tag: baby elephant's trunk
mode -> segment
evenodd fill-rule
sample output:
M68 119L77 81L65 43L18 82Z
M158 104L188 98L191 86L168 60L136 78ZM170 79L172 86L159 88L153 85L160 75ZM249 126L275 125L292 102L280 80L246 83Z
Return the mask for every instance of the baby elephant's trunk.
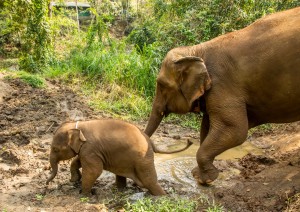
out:
M172 151L166 151L160 150L152 143L154 142L151 142L153 150L155 153L170 154L180 152L185 150L189 148L193 143L188 139L187 142L186 146L184 148Z
M47 180L46 182L47 186L51 180L52 181L55 177L57 173L58 169L58 163L55 159L51 158L50 161L51 166L52 170L51 174Z

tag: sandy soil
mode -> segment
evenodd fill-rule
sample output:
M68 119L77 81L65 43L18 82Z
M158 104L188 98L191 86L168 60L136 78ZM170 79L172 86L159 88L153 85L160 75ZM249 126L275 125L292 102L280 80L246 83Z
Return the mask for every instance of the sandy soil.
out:
M29 86L17 79L5 79L0 74L0 211L115 211L122 208L128 199L133 199L140 194L145 195L145 190L137 187L130 182L128 188L121 192L117 191L114 182L114 176L106 171L95 184L96 195L88 200L81 198L79 185L70 184L69 161L60 164L59 173L53 182L46 186L45 182L49 174L50 169L48 160L49 156L51 139L54 131L60 124L68 120L83 120L108 116L98 111L93 111L88 105L88 100L81 96L76 95L72 90L55 81L48 82L47 88L41 89L36 89ZM230 169L239 170L217 180L216 185L206 188L207 194L219 204L223 205L225 211L300 211L300 201L298 197L300 190L300 162L299 158L300 136L300 122L279 125L266 130L257 130L250 136L247 141L261 150L262 154L249 154L237 160L217 160L215 164L225 175ZM199 140L199 133L191 130L165 124L161 126L155 136L175 140L189 137L195 141ZM196 199L199 195L199 191L187 189L184 183L176 182L163 178L162 174L158 173L160 183L169 194L174 193ZM206 206L199 206L198 211L202 211ZM143 128L146 123L136 123ZM185 174L191 176L188 170ZM167 128L172 132L165 132Z

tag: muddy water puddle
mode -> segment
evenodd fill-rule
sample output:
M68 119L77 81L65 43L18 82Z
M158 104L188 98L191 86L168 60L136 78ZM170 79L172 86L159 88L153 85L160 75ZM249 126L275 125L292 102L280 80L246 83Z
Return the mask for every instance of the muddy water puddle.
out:
M237 147L228 150L216 157L214 164L221 171L218 179L214 182L212 186L207 187L199 186L192 176L191 171L197 165L196 158L196 154L199 147L199 143L196 139L192 141L194 143L189 149L182 152L171 154L155 154L155 164L159 180L166 180L178 184L182 185L181 191L192 191L196 193L201 193L210 194L214 188L221 187L226 184L227 186L230 182L230 178L239 174L240 170L236 168L237 167L232 164L237 163L237 159L241 158L247 154L250 153L257 155L261 155L263 153L261 149L258 148L251 143L247 142ZM178 142L177 141L175 145L173 140L169 144L168 141L163 144L156 145L162 149L168 149L172 150L181 148L184 144L184 142Z

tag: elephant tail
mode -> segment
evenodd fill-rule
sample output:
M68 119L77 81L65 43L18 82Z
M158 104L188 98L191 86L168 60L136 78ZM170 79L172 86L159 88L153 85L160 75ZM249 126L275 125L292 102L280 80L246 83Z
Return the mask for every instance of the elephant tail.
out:
M186 146L180 149L172 151L166 151L160 150L156 147L152 141L150 142L152 146L154 152L157 153L166 154L170 154L180 152L185 150L189 148L193 143L193 142L188 139L187 142Z

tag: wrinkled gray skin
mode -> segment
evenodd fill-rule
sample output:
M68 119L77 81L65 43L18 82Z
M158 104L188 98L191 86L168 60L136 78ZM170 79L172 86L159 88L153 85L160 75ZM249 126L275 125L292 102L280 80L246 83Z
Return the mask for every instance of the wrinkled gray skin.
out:
M59 160L67 160L75 157L71 165L71 181L74 182L81 180L81 174L79 170L82 166L82 195L90 195L93 184L101 174L103 170L107 170L116 174L116 181L118 188L122 188L126 186L126 178L131 178L138 185L146 188L154 195L164 195L165 191L160 186L157 181L157 176L154 164L154 153L164 153L169 154L185 150L192 144L189 140L186 146L181 149L173 151L162 151L157 149L146 134L133 125L125 122L116 120L93 120L80 122L79 121L76 129L76 123L66 123L61 125L56 131L52 142L50 156L50 161L52 172L47 181L47 184L54 179L57 173Z
M266 123L286 123L300 120L300 7L293 9L267 16L243 29L223 35L199 45L175 48L168 52L162 64L157 80L156 94L153 104L152 111L145 132L149 137L153 134L159 125L162 119L170 113L184 114L190 112L203 112L200 141L201 145L196 154L198 166L192 170L192 174L200 184L206 184L215 180L218 176L218 171L213 164L214 158L221 153L244 142L247 136L248 129Z

